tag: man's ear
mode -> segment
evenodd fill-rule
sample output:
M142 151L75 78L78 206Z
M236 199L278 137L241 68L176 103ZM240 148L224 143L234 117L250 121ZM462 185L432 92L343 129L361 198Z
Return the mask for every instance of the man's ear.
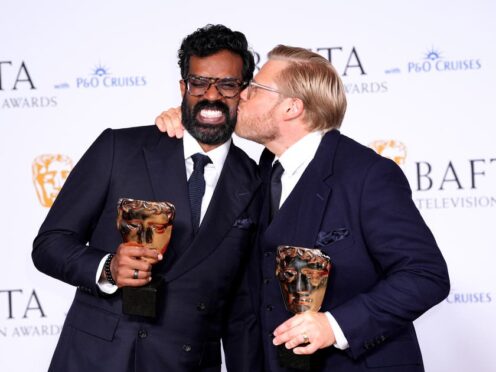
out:
M180 80L180 87L181 93L181 97L184 97L186 89L186 85L184 81L185 80Z
M287 98L285 103L284 101L284 109L283 116L285 120L292 120L298 117L303 114L304 110L304 105L301 99L297 98Z

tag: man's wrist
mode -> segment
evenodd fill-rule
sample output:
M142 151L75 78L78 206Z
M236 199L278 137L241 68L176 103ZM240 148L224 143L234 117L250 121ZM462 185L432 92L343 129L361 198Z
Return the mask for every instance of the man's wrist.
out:
M106 294L110 295L115 293L118 289L117 285L112 284L109 282L105 273L104 267L107 260L111 261L112 258L109 259L110 253L102 258L98 267L95 280L98 287L100 291Z
M114 254L109 254L106 259L104 264L104 268L103 269L106 280L112 285L117 285L117 284L112 276L111 269L110 267L112 259L114 256Z
M349 344L341 328L334 317L333 317L331 313L327 311L325 313L333 331L335 338L335 342L333 346L341 350L345 350L345 349L349 348Z

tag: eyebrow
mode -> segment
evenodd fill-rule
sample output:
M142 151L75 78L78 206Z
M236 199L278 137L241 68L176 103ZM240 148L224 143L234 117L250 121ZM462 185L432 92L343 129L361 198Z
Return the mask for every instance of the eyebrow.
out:
M201 79L212 80L210 79L225 80L242 81L242 78L230 77L231 76L225 77L210 77L199 75L192 74L188 76L191 77Z

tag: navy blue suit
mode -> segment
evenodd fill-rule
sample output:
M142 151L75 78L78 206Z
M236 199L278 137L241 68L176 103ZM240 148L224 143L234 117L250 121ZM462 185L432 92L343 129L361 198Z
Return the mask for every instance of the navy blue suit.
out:
M252 278L261 267L260 295L254 294L260 310L267 368L272 372L287 371L278 366L272 333L275 328L292 316L285 308L275 274L275 248L281 244L313 248L318 247L331 258L332 267L327 290L321 311L331 311L347 338L350 346L345 352L332 347L318 350L314 357L319 366L315 371L347 372L373 370L402 372L423 370L422 358L412 321L446 297L449 290L449 279L446 265L433 237L411 199L411 190L403 173L394 162L379 155L334 130L324 136L315 156L273 220L269 223L269 201L267 191L262 212L258 242L261 262L252 267ZM266 150L262 155L260 164L262 180L267 187L273 155Z
M69 311L49 371L71 372L104 371L172 372L201 371L218 372L221 368L220 342L222 338L229 371L260 371L259 332L249 294L245 287L243 266L252 248L252 237L259 212L256 192L260 184L255 163L235 146L231 146L209 207L197 235L193 237L182 140L168 138L152 126L104 131L81 159L71 173L35 239L32 257L37 268L48 275L78 287L73 303ZM114 252L122 240L116 226L117 200L122 197L146 200L169 201L177 207L171 242L163 261L154 267L154 276L162 276L166 285L157 320L122 315L121 290L112 295L101 294L95 282L97 267L107 253Z

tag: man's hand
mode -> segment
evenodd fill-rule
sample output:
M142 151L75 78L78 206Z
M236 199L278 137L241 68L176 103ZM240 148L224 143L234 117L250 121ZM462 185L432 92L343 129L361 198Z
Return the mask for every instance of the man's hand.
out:
M168 136L172 138L173 137L182 138L183 136L184 128L182 122L181 107L176 107L163 112L155 119L155 123L161 132L167 132Z
M276 336L273 340L274 345L278 345L285 344L286 348L293 349L294 354L312 354L319 349L331 346L335 343L335 336L325 313L310 311L305 312L294 316L275 329L274 336ZM307 343L309 344L296 347L299 345Z
M126 286L137 287L145 285L151 281L151 275L152 265L163 259L162 256L157 250L146 248L135 243L124 243L119 245L111 262L110 267L113 278L119 288ZM137 269L137 279L135 273Z

